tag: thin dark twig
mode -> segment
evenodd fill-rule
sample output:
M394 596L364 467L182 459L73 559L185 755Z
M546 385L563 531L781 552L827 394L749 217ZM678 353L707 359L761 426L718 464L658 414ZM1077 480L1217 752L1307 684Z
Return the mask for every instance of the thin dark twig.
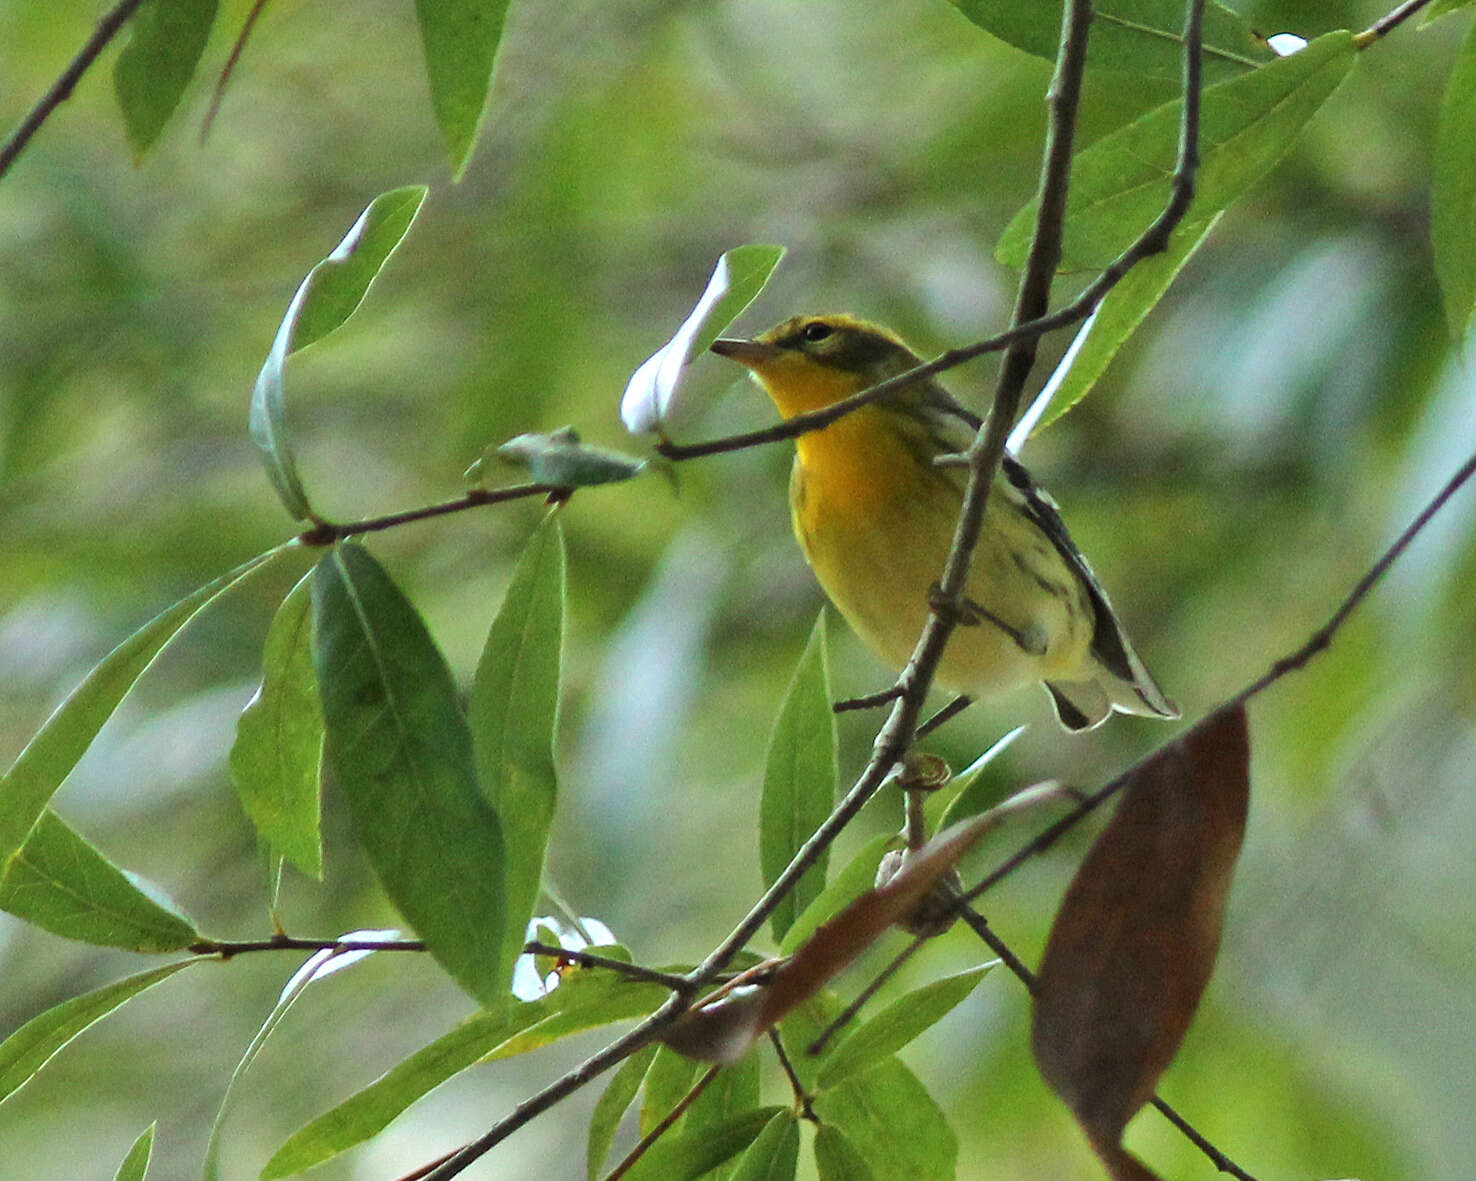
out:
M805 1087L785 1049L777 1029L771 1028L768 1035L778 1060L790 1083L800 1110L801 1117L818 1124L820 1121L813 1108L813 1097Z
M270 0L254 0L218 78L208 109L202 121L199 137L201 145L205 142L223 101L225 91L233 75L256 23Z
M870 694L839 700L833 703L832 710L836 713L856 711L880 707L896 700L902 691L894 685L886 689Z
M1361 50L1380 39L1430 3L1430 0L1406 0L1355 37L1355 43Z
M685 977L591 952L548 944L538 941L530 941L522 948L525 954L548 956L587 967L605 969L632 979L661 985L680 993L689 993L692 987Z
M933 715L917 727L914 738L921 739L936 730L973 704L973 698L961 694L956 696Z
M77 83L140 5L143 0L121 0L100 21L93 33L49 90L38 100L0 149L0 177L4 176L35 134L58 106L69 98Z
M329 950L337 952L364 951L399 951L424 952L427 948L422 940L313 939L278 934L261 940L230 941L198 940L187 949L197 954L217 956L222 959L229 959L242 954L266 951L306 951Z
M616 1181L625 1176L650 1147L675 1124L716 1077L722 1067L715 1064L703 1074L681 1100L636 1144L622 1161L606 1176L605 1181Z
M823 1052L835 1034L853 1020L870 1000L905 964L931 936L918 937L902 948L884 968L858 992L856 996L821 1032L806 1048L806 1053L811 1056L817 1056Z
M1258 694L1290 672L1302 667L1317 654L1326 649L1336 633L1388 570L1445 504L1476 472L1476 454L1472 454L1411 522L1394 542L1351 590L1326 623L1293 653L1276 661L1264 675L1230 699L1226 705L1240 703Z
M538 1092L524 1100L485 1133L442 1159L435 1169L426 1175L425 1181L449 1181L509 1135L584 1086L588 1082L653 1040L661 1029L673 1022L686 1006L682 998L676 993L657 1010L625 1034Z
M349 537L387 529L401 525L470 509L529 497L546 496L551 501L564 501L572 494L573 488L539 483L532 483L495 489L472 489L460 497L428 506L355 522L339 524L323 521L298 535L298 541L305 545L318 547L327 546Z

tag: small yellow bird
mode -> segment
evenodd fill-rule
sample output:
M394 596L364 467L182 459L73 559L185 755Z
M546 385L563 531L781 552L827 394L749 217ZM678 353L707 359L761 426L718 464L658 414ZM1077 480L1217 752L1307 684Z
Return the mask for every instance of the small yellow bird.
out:
M846 620L891 668L901 670L911 655L949 551L964 489L965 472L934 461L968 446L961 429L977 430L980 420L932 380L923 380L797 439L790 494L794 532L822 586ZM966 587L964 627L953 633L936 676L943 687L972 696L991 696L1038 680L1045 684L1063 727L1076 732L1099 725L1113 711L1174 719L1179 713L1137 657L1098 582L1072 541L1054 505L1018 462L1007 455L991 495ZM894 333L848 315L794 317L752 340L719 339L711 349L749 368L785 418L824 407L922 363Z

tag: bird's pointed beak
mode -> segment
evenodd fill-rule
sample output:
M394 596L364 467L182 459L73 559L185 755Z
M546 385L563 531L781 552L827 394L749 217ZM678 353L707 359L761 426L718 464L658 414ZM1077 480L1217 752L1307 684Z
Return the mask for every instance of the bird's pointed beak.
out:
M777 347L761 341L729 338L718 338L710 347L712 352L733 360L752 370L757 370L776 359L782 351Z

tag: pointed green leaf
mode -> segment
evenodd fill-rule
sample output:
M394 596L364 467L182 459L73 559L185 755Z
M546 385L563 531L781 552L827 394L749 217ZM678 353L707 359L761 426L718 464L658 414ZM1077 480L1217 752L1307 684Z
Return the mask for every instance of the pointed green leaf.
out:
M645 1079L659 1048L658 1044L650 1043L629 1058L615 1071L596 1104L591 1120L588 1134L586 1166L587 1181L598 1181L622 1119Z
M46 811L23 846L11 858L0 878L0 908L62 937L145 953L159 953L186 948L200 937L195 927L153 888L117 867L51 810Z
M79 1034L130 999L200 959L186 959L151 969L66 1001L33 1018L0 1043L0 1100L7 1098L37 1074L52 1057Z
M1175 278L1198 249L1218 221L1219 213L1205 223L1181 224L1172 235L1167 251L1141 261L1112 289L1084 326L1062 364L1066 368L1062 380L1051 383L1052 401L1031 434L1040 432L1071 409L1089 393L1119 350L1166 293Z
M292 976L282 990L277 1001L251 1040L230 1077L210 1129L203 1168L203 1181L218 1181L221 1133L239 1082L259 1054L268 1039L311 984L365 959L375 953L369 950L346 951L326 948L313 953ZM349 933L344 939L367 939L392 936L395 932L363 931Z
M206 44L217 10L217 0L151 0L140 7L131 20L129 40L119 55L114 70L114 89L136 157L141 157L152 146L178 104L195 71Z
M0 782L0 867L18 850L54 794L126 694L171 641L202 610L253 573L296 546L292 542L255 557L174 604L128 638L95 666L32 738Z
M799 1133L798 1123L792 1111L781 1111L773 1117L739 1159L731 1176L731 1181L792 1181L796 1174L798 1161Z
M940 1109L914 1074L895 1055L884 1059L866 1072L816 1096L814 1106L823 1126L834 1126L847 1139L877 1178L917 1178L923 1181L953 1181L957 1160L957 1139ZM806 1053L806 1048L841 1008L835 995L823 992L784 1019L780 1033L796 1068L806 1080L825 1069L834 1047L816 1059Z
M675 1131L681 1134L699 1134L703 1132L715 1132L723 1127L734 1117L760 1105L760 1059L758 1054L750 1054L741 1061L725 1066L688 1109L675 1126ZM728 1181L737 1166L738 1161L730 1161L704 1175L704 1181Z
M832 1125L826 1124L818 1128L814 1141L814 1151L819 1181L876 1181L866 1161L841 1131Z
M275 615L265 640L262 684L241 715L229 760L232 777L241 805L263 838L310 876L321 879L320 780L324 726L312 655L311 575L307 575L292 589Z
M782 705L768 751L760 813L760 861L766 888L781 875L801 846L828 817L834 805L837 774L837 740L828 673L824 612L820 613ZM825 888L827 856L823 853L774 912L771 921L776 938L781 939L798 916Z
M415 0L434 113L452 162L454 179L459 179L468 161L486 103L509 0Z
M1201 127L1201 162L1190 218L1202 222L1234 201L1279 161L1306 125L1351 70L1356 52L1353 36L1344 30L1325 34L1300 51L1203 92ZM1062 265L1063 270L1104 267L1113 261L1155 218L1167 202L1176 161L1182 101L1167 103L1089 146L1074 160ZM1023 265L1034 229L1037 205L1033 200L1009 223L996 248L997 258L1011 266Z
M673 337L637 369L628 383L621 400L621 419L631 433L658 432L676 410L679 390L689 363L707 351L723 330L757 298L786 252L784 246L752 244L729 250L720 257L702 297Z
M644 1016L655 1010L669 995L660 986L630 983L607 972L577 971L546 997L475 1015L387 1072L366 1088L299 1130L275 1153L261 1174L262 1181L286 1177L316 1165L376 1135L414 1102L455 1075L483 1060L508 1057L540 1047L560 1037L617 1021Z
M1457 341L1465 336L1476 304L1476 153L1472 146L1476 141L1476 25L1465 39L1448 84L1442 106L1435 155L1431 218L1431 233L1437 275L1443 295L1449 332Z
M656 1057L646 1077L640 1119L640 1131L643 1136L648 1134L669 1115L688 1093L705 1067L703 1063L664 1046Z
M904 1177L921 1181L954 1181L958 1150L957 1140L943 1113L914 1073L894 1057L882 1060L866 1073L816 1097L814 1107L823 1124L834 1125L850 1141L878 1177Z
M1418 28L1424 28L1442 17L1476 4L1476 0L1435 0L1424 10Z
M746 1150L776 1115L783 1114L783 1109L771 1106L752 1110L730 1117L717 1127L703 1127L660 1138L635 1164L626 1175L627 1181L694 1181Z
M556 514L550 514L533 534L517 566L502 605L491 626L475 675L468 711L478 782L502 822L505 853L505 938L500 960L492 967L505 990L509 987L514 964L522 949L526 927L535 910L557 795L557 777L554 759L565 600L565 554L561 527Z
M1027 725L1020 725L1007 732L949 783L937 791L925 803L925 815L931 831L937 833L962 820L985 811L999 800L1004 793L1002 787L994 782L995 774L985 774L996 761L1027 729Z
M289 356L336 330L357 310L378 274L410 228L428 191L424 186L408 186L383 193L368 205L336 248L310 271L296 292L255 383L249 417L250 434L262 456L267 472L285 507L299 520L313 515L297 469L288 434L285 407L284 371Z
M899 840L895 833L881 833L869 839L847 865L826 884L825 888L804 910L785 934L780 944L780 951L787 955L797 950L825 921L838 914L862 894L874 887L878 865L890 845Z
M151 1159L153 1143L157 1124L152 1122L138 1137L121 1163L113 1181L145 1181Z
M1099 0L1093 6L1093 21L1087 62L1090 69L1117 71L1175 82L1182 78L1184 7L1182 0ZM999 39L1039 58L1056 59L1062 19L1062 0L950 0L966 18ZM1203 16L1203 67L1206 80L1215 81L1238 75L1274 56L1240 15L1211 0Z
M314 655L326 726L325 760L336 788L348 799L357 835L390 898L424 941L434 957L463 988L488 1005L504 1000L508 977L500 968L504 932L503 845L499 818L478 789L470 736L450 673L417 612L375 560L360 545L340 545L321 561L313 575Z
M817 1078L816 1087L828 1089L861 1074L898 1051L932 1026L966 998L994 965L987 964L942 978L900 997L881 1012L845 1037L828 1056Z

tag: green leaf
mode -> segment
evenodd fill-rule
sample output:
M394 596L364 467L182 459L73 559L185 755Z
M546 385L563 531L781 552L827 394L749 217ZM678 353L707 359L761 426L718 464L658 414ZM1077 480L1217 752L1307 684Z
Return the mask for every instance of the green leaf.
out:
M648 462L619 452L583 444L576 430L570 425L556 431L520 435L496 447L496 453L504 462L526 468L535 482L563 487L580 487L623 481L633 478L646 468Z
M502 834L497 815L478 788L470 735L451 675L418 614L381 567L361 546L345 543L322 560L313 575L314 653L326 727L326 762L336 786L348 800L358 837L388 894L440 964L467 991L489 1006L504 1001L508 976L502 969L505 916Z
M0 908L62 937L145 953L158 953L184 949L200 937L190 921L157 896L159 892L117 867L52 811L46 811L21 849L12 856L0 878Z
M986 777L985 773L1028 727L1021 724L1005 734L949 783L937 791L925 803L925 814L932 832L937 833L957 822L985 811L996 803L1003 793L993 773Z
M919 988L899 998L843 1039L828 1056L815 1084L821 1089L829 1089L870 1069L908 1044L942 1018L966 998L994 965L988 964L951 975Z
M1352 68L1356 52L1353 36L1344 30L1322 36L1297 53L1276 60L1244 76L1207 88L1203 94L1201 126L1201 162L1190 218L1202 222L1234 201L1275 165ZM1167 202L1176 159L1182 100L1161 106L1093 144L1078 156L1073 166L1062 270L1104 267L1112 262L1157 216ZM1037 203L1032 200L1008 225L995 249L999 260L1014 267L1023 265L1034 229Z
M153 1143L157 1124L152 1122L136 1140L122 1161L115 1175L114 1181L145 1181L151 1158Z
M957 1140L943 1113L916 1076L896 1058L885 1059L866 1073L816 1097L814 1107L823 1124L835 1126L852 1143L877 1177L929 1181L954 1181L958 1149Z
M1418 27L1422 29L1442 17L1476 4L1476 0L1436 0L1424 10Z
M114 89L135 154L139 159L153 145L179 102L196 69L217 13L217 0L149 0L140 7L131 20L129 40L120 53L114 69Z
M311 984L367 958L374 953L368 950L345 951L333 949L323 949L312 954L292 976L282 990L276 1003L252 1039L232 1073L212 1123L208 1139L203 1172L204 1181L217 1181L219 1174L219 1156L220 1136L238 1084L269 1038L293 1006ZM391 937L393 932L366 931L349 933L343 939Z
M725 1066L688 1109L674 1128L679 1133L715 1132L724 1126L734 1117L760 1105L760 1060L758 1054L750 1054L742 1060ZM705 1174L705 1181L727 1181L738 1164L731 1161Z
M0 783L0 867L17 852L55 792L127 693L176 635L204 608L286 551L301 548L291 542L253 558L174 604L128 638L91 670L24 748Z
M273 619L265 641L262 685L240 716L229 762L236 793L247 815L265 840L310 876L321 879L320 783L324 725L312 654L311 575L307 575L289 592Z
M760 809L760 862L766 889L781 875L801 846L828 817L834 805L837 774L837 738L829 684L824 612L818 617L782 705L769 746ZM771 921L776 938L782 939L795 920L825 887L827 856L824 852L774 911Z
M788 956L798 949L824 922L837 914L862 894L874 887L877 868L887 848L899 839L895 833L881 833L869 839L847 865L826 884L825 888L802 912L780 941L780 951Z
M1177 82L1182 78L1184 9L1183 0L1099 0L1094 5L1087 64L1089 69L1112 71ZM1057 55L1062 19L1062 0L950 0L965 17L994 36L1030 54L1054 61ZM1205 79L1212 82L1239 75L1275 56L1240 15L1212 0L1206 6L1203 21L1203 70Z
M580 970L546 997L476 1015L407 1058L367 1087L299 1130L276 1152L261 1174L262 1181L290 1176L330 1158L376 1135L414 1102L455 1075L483 1060L508 1057L540 1047L560 1037L617 1021L648 1015L668 997L660 986L623 981L609 973Z
M722 331L755 300L786 253L783 246L750 244L725 252L719 259L702 297L673 337L638 368L629 381L621 402L621 417L628 431L635 433L658 432L675 411L678 391L690 361L707 351Z
M587 1181L597 1181L623 1118L645 1079L659 1048L658 1044L652 1042L625 1060L612 1076L596 1104L590 1123L587 1146Z
M1476 142L1476 26L1472 28L1463 45L1444 95L1437 137L1432 195L1431 230L1436 270L1445 303L1447 324L1453 339L1464 338L1476 306L1476 154L1471 146Z
M799 1127L793 1112L781 1111L773 1116L739 1160L730 1181L791 1181L796 1176L799 1144Z
M645 1080L639 1130L643 1136L648 1134L665 1118L690 1091L704 1065L668 1047L663 1047L657 1055Z
M818 1128L814 1141L814 1151L819 1181L876 1181L866 1161L841 1131L832 1125L826 1124Z
M956 1172L957 1140L943 1113L913 1073L895 1056L886 1058L864 1073L816 1096L814 1106L823 1126L834 1126L847 1139L877 1178L917 1178L923 1181L952 1181ZM807 1054L806 1048L841 1008L834 994L822 993L786 1017L781 1024L781 1037L797 1070L807 1079L824 1070L837 1049L833 1047L817 1059Z
M626 1174L627 1181L693 1181L746 1150L776 1115L783 1114L785 1109L765 1106L730 1117L716 1128L704 1127L660 1138Z
M551 512L530 538L489 632L477 669L467 710L478 781L502 824L504 848L504 944L499 962L491 966L504 992L509 989L513 968L522 948L527 924L535 909L557 797L557 775L554 758L565 603L565 549L558 516Z
M1057 420L1088 394L1122 346L1162 298L1174 280L1218 222L1219 213L1206 222L1179 225L1171 237L1167 251L1141 261L1111 290L1084 326L1062 363L1065 376L1047 386L1052 398L1044 414L1029 432L1034 435Z
M256 380L249 415L250 435L261 453L267 472L285 507L298 520L314 516L299 475L288 435L285 408L284 370L289 356L321 339L340 327L359 307L376 277L411 227L428 190L423 186L409 186L382 193L370 203L335 249L309 272L292 299L268 356Z
M83 1031L130 999L199 960L195 958L170 963L123 979L64 1002L28 1021L0 1044L0 1101L10 1096L37 1074L54 1055Z
M434 113L452 162L454 179L460 179L470 156L487 98L509 0L416 0L416 11L420 29Z

